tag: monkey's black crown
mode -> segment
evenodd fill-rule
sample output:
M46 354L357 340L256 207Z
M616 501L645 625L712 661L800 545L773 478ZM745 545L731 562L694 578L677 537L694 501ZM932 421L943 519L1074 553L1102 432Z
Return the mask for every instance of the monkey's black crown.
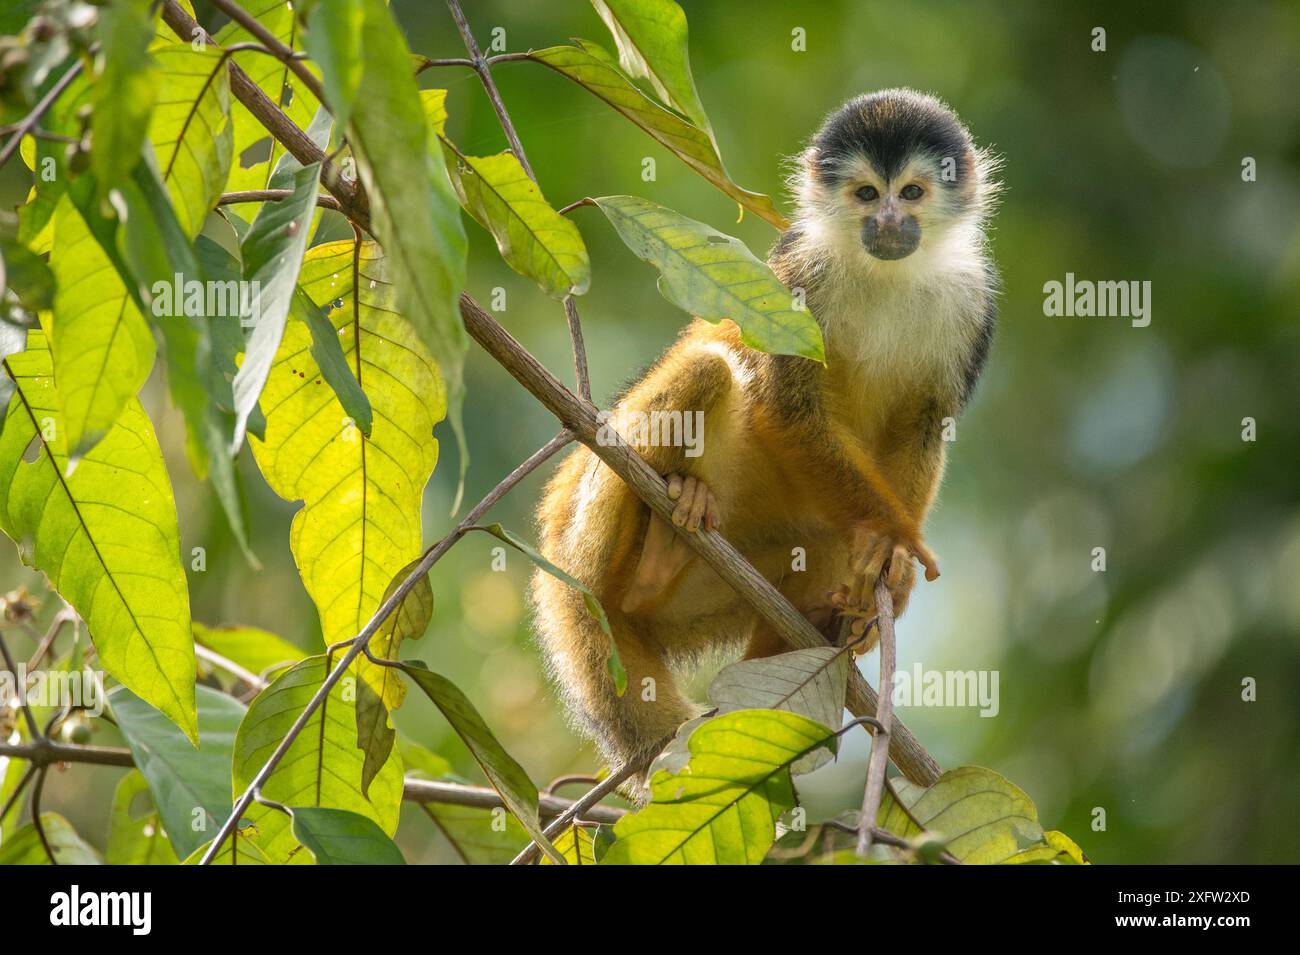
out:
M975 172L971 137L954 113L937 98L906 89L890 89L855 97L829 115L812 141L816 177L828 186L838 185L845 177L849 161L862 156L887 178L895 177L909 159L918 155L927 155L939 161L950 157L955 163L955 181L946 181L944 185L960 187L970 182Z

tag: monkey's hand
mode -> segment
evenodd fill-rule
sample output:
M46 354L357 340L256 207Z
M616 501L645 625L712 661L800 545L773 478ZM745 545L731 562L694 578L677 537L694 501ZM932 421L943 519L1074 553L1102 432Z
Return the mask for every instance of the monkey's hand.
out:
M621 603L621 609L628 614L644 609L659 597L694 556L694 551L674 528L693 533L703 527L717 529L721 523L718 502L705 483L695 477L672 474L668 476L668 495L676 503L671 526L657 515L651 514L636 571Z
M900 615L905 608L916 579L915 559L923 565L927 581L939 577L938 560L920 539L904 540L895 536L862 530L855 544L851 564L849 580L831 595L831 602L842 617L851 619L850 637L855 639L863 636L877 615L874 593L876 580L885 572L885 581L892 599L894 616ZM866 652L873 644L864 640L860 652Z

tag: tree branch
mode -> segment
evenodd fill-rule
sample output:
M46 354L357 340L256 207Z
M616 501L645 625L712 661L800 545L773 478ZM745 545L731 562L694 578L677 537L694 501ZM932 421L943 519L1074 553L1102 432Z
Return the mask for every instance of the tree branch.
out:
M467 293L460 295L461 314L469 334L592 451L622 479L656 513L670 522L675 503L667 495L666 481L620 438L614 445L597 442L597 409L589 402L572 394L511 336ZM720 533L703 527L699 532L683 535L688 544L794 648L825 647L826 640ZM941 775L937 763L904 725L896 719L892 723L890 755L907 778L920 785L931 786ZM877 695L855 667L850 669L846 706L856 716L873 715L878 709Z
M288 117L234 61L228 61L231 92L290 154L302 164L322 163L321 182L339 202L341 211L368 231L370 219L366 197L356 182L343 177L338 166L328 159L304 131L291 121ZM219 48L202 27L174 0L164 0L161 17L179 38L188 41L200 36L207 44Z
M251 15L232 0L212 0L213 5L255 37L300 80L316 99L318 103L325 104L325 99L321 83L310 71L303 60L298 57L293 50L278 39Z

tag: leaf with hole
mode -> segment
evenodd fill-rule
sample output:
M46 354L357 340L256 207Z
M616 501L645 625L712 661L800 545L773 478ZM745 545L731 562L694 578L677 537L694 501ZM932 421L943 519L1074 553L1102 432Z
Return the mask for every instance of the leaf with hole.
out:
M444 394L436 365L412 328L397 310L387 259L377 244L346 241L312 247L304 260L299 282L318 307L326 308L345 356L367 394L373 414L372 434L366 438L326 384L311 353L312 336L305 323L289 322L260 399L266 418L265 440L250 439L255 460L271 488L285 500L305 502L292 523L290 545L304 583L319 612L325 643L331 644L357 635L378 607L394 576L422 551L421 495L438 458L438 442L431 432L444 413Z

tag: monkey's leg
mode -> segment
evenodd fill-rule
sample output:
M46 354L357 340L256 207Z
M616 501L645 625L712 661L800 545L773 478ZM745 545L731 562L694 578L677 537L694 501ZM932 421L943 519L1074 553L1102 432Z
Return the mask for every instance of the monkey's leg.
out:
M721 523L717 501L705 483L691 476L671 474L668 483L668 495L678 503L672 515L672 526L655 514L651 514L639 560L631 581L621 603L621 609L627 613L639 612L651 605L668 587L694 556L694 551L673 527L693 532L704 526L717 529Z

